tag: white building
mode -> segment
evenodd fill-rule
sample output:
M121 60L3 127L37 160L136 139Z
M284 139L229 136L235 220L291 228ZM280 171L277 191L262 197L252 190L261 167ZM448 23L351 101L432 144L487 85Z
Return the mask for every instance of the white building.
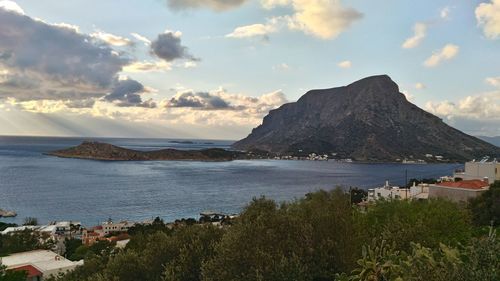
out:
M122 221L117 223L115 223L110 220L107 221L102 223L102 231L103 235L107 235L113 233L126 232L135 224L126 221Z
M408 198L409 194L409 189L401 188L397 186L390 186L388 181L386 181L384 186L371 189L368 189L368 201L385 200L400 199L404 199Z
M77 266L83 264L83 260L78 262L72 262L57 254L51 251L45 250L36 250L32 251L24 252L14 254L0 258L1 263L6 266L10 270L22 270L28 272L28 281L39 281L52 275L56 275L62 272L66 272L72 270Z
M385 185L381 187L370 189L368 191L368 201L384 200L405 199L427 199L429 194L429 186L426 184L413 185L412 187L408 188L403 188L396 186L390 186L388 181L386 181Z
M483 180L487 178L490 184L497 180L500 180L500 163L495 159L488 161L488 157L480 161L475 161L465 162L465 171L459 171L455 172L454 177L459 178L463 180Z

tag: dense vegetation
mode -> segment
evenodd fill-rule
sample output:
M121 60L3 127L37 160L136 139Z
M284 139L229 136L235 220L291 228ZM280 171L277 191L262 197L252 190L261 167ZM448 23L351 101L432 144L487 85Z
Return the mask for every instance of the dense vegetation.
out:
M13 253L28 251L36 249L50 249L54 246L54 242L49 238L47 234L41 234L38 232L34 232L28 229L18 232L14 235L0 235L0 257Z
M89 247L79 246L73 241L65 241L72 260L84 258L85 264L74 271L50 281L75 280L119 281L146 280L157 281L176 280L203 281L256 280L352 281L363 280L423 280L430 281L453 280L471 281L480 280L500 280L500 242L491 223L498 227L500 182L496 182L486 194L467 205L441 200L417 201L382 201L365 209L351 204L357 196L340 190L315 192L293 202L279 204L263 197L252 200L237 219L224 228L210 224L193 224L188 221L180 221L170 228L158 219L151 225L141 225L130 229L131 240L125 249L118 249L110 242L100 242Z

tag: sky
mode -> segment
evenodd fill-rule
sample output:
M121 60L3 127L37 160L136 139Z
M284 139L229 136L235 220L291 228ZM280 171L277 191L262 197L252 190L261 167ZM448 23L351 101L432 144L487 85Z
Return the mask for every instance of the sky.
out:
M493 136L500 135L500 0L438 0L430 1L384 0L145 0L118 1L0 0L0 135L199 138L239 140L249 134L269 111L285 103L295 101L309 90L344 86L367 76L387 74L396 82L409 101L441 118L447 123L469 134Z

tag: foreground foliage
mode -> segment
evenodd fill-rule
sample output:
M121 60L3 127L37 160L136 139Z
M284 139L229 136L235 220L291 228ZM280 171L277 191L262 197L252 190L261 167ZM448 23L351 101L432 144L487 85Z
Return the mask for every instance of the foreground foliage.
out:
M238 218L225 227L215 226L211 224L195 224L190 220L180 221L173 225L167 225L158 218L150 225L141 225L130 229L131 240L124 249L117 249L113 243L99 242L91 246L78 246L75 241L66 240L69 257L74 260L84 259L85 263L72 272L50 279L52 281L77 281L93 280L130 281L135 280L158 281L210 281L257 280L350 281L421 280L430 281L453 280L471 281L476 280L500 280L500 243L490 222L498 217L498 194L495 186L491 191L474 201L466 208L464 204L458 204L443 200L413 201L382 201L363 209L353 204L353 192L345 193L339 189L328 192L323 191L307 194L304 198L288 203L279 204L264 197L252 200ZM25 233L19 244L35 247L33 240Z

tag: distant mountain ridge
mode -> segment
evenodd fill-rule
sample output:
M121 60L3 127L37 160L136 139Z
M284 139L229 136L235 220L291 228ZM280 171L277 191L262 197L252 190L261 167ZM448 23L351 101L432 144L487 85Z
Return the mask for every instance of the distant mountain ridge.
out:
M478 138L483 140L487 142L497 146L498 147L500 147L500 136L496 136L492 137L488 136L477 136Z
M296 102L288 103L270 112L264 119L262 124L253 130L249 136L233 144L233 148L243 150L260 150L285 154L308 153L312 152L326 154L336 153L336 155L363 161L392 161L411 157L425 159L426 154L439 155L457 162L487 155L494 156L500 154L500 149L475 137L466 134L445 124L441 119L407 101L404 95L400 93L398 85L387 75L380 75L365 78L346 86L328 89L309 91Z

